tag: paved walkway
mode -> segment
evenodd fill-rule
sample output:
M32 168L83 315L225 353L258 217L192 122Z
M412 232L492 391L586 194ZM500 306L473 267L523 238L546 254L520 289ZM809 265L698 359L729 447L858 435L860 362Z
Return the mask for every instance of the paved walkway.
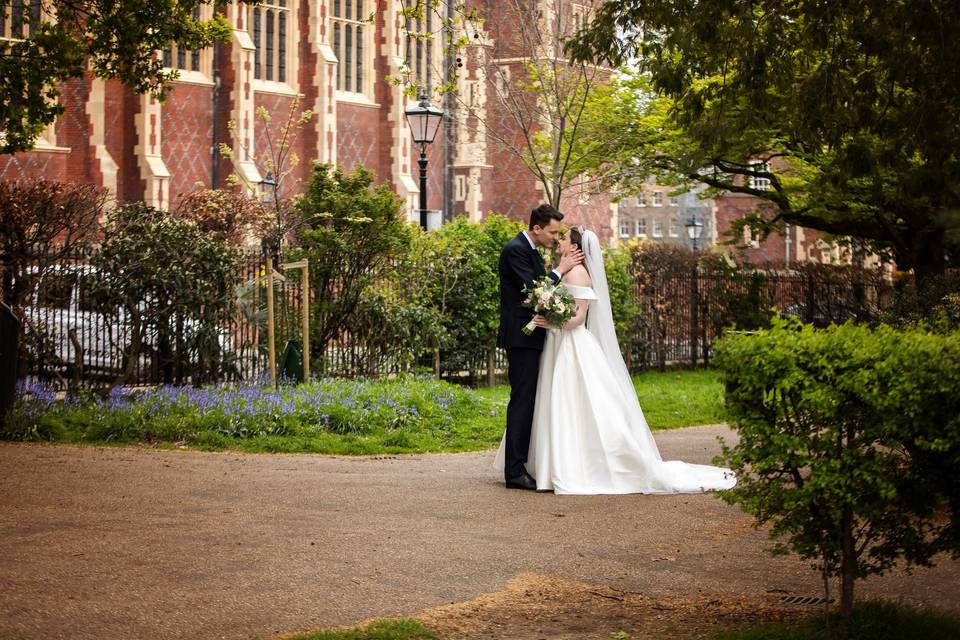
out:
M819 577L794 558L765 555L766 539L739 510L710 495L566 497L504 490L491 466L493 452L372 458L349 458L306 455L262 455L0 444L0 638L54 639L251 638L282 632L354 623L372 617L416 614L419 610L497 590L519 572L556 575L656 596L691 594L761 594L770 590L819 594ZM860 591L960 609L960 563L944 560L938 568L870 580ZM656 433L665 458L707 463L717 450L716 435L731 435L722 425Z

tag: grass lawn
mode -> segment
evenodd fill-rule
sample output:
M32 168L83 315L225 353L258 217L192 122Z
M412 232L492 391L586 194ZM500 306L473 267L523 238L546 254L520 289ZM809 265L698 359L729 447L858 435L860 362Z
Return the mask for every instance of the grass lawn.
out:
M720 423L724 422L723 391L718 372L711 370L679 370L664 373L646 372L633 377L640 403L651 430ZM499 386L477 390L479 394L501 410L505 411L509 396L509 386Z
M713 640L918 640L923 639L960 640L960 617L933 610L916 608L884 602L865 602L855 605L852 622L846 632L841 632L835 615L815 615L797 625L772 624L717 634Z
M288 640L424 640L434 638L435 634L415 621L411 620L380 620L372 623L364 628L336 631L322 631L291 636Z
M730 631L721 632L711 636L711 640L916 640L921 639L960 640L960 617L931 609L924 609L884 602L867 601L856 604L850 628L841 632L835 613L814 615L794 624L767 624ZM418 640L434 638L436 633L413 620L379 620L366 627L339 631L321 631L292 636L289 640ZM614 632L608 637L626 640L640 640L648 636ZM500 629L509 638L510 628Z
M108 396L59 400L52 390L37 386L26 390L0 435L0 439L88 444L148 444L153 446L256 452L304 452L349 455L473 451L495 447L502 436L509 393L507 386L471 390L426 378L406 378L391 380L326 380L278 389L260 386L191 388L165 387L143 392L115 388ZM723 422L722 387L717 373L708 370L642 374L634 380L650 428L661 429Z

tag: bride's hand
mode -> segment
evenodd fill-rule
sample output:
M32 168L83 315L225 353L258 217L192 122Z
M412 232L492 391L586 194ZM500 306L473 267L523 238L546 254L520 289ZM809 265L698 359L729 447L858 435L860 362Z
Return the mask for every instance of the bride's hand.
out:
M537 327L540 327L546 329L559 329L559 327L553 324L546 320L547 319L540 315L534 315L533 321Z
M582 263L584 259L584 254L579 248L572 248L561 256L557 269L563 276L570 271L573 267Z

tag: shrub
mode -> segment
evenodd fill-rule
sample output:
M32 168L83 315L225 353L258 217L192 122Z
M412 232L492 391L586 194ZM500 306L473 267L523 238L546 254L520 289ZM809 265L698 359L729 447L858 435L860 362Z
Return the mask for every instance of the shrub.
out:
M122 383L132 378L141 353L151 347L167 383L191 378L196 382L220 378L226 374L226 362L221 345L221 326L233 318L235 307L235 292L239 271L239 255L225 240L206 236L190 223L140 202L114 209L108 216L100 251L91 259L96 271L90 282L91 296L101 311L114 317L115 321L129 323L131 340L126 350L127 366L117 382Z
M715 363L722 371L728 388L727 401L730 420L740 439L735 447L724 447L723 461L739 473L741 482L724 497L755 516L758 524L771 523L770 537L786 539L774 551L792 551L813 562L825 575L841 577L841 613L849 618L855 579L885 572L898 561L928 566L938 551L960 552L958 517L960 510L960 335L956 333L939 335L915 329L900 331L884 326L874 329L848 324L820 330L775 320L772 328L752 335L728 335L718 343Z
M362 301L370 295L370 289L389 274L393 260L409 246L409 229L401 214L403 203L385 184L373 187L373 174L360 166L350 175L330 165L317 163L298 207L306 226L301 233L301 249L288 252L294 259L304 257L309 259L310 287L313 299L311 313L311 355L323 364L322 357L328 345L350 330Z

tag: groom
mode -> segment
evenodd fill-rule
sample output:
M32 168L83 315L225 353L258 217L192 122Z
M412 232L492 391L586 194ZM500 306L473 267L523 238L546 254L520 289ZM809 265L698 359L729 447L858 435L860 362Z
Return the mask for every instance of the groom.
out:
M533 281L547 275L537 247L553 248L559 237L563 214L549 204L543 204L532 211L528 230L522 232L504 246L499 260L500 302L500 321L497 344L506 350L508 363L508 376L511 389L506 420L505 457L505 473L506 488L536 490L536 481L525 470L531 433L539 369L539 362L545 338L545 330L537 327L530 336L521 330L533 318L533 310L520 306L526 297L523 288L532 285ZM548 276L556 282L572 268L583 261L583 253L577 250L562 257L557 267Z

